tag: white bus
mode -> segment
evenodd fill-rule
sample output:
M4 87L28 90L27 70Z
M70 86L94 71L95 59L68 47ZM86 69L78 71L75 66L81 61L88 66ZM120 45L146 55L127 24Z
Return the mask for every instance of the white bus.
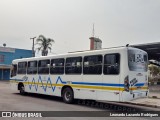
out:
M99 101L109 101L124 102L143 97L148 97L148 77L147 73L148 63L148 57L146 52L142 50L136 48L128 47L120 47L118 48L112 48L99 50L85 51L75 52L61 55L45 56L40 57L28 58L13 60L12 64L13 68L11 72L11 81L10 81L12 89L19 90L20 94L29 93L35 93L48 95L59 96L63 98L64 102L68 103L72 103L74 99L94 100Z

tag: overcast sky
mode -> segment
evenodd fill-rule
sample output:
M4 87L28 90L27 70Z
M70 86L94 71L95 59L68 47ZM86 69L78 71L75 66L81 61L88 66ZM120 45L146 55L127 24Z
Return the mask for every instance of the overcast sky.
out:
M100 38L102 41L102 48L117 46L122 46L128 44L135 44L156 42L160 42L160 0L0 0L0 46L6 43L8 47L28 49L32 49L32 41L29 39L32 37L38 37L41 33L48 38L51 38L55 40L55 43L52 48L52 53L65 53L71 51L85 50L89 49L89 38L92 34L92 30L93 22L95 25L95 36Z

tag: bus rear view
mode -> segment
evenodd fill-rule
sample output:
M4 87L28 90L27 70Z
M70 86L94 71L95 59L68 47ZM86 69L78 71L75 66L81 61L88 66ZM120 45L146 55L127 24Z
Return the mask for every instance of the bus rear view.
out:
M131 48L129 47L127 51L128 55L127 57L128 61L128 73L124 78L124 90L122 94L122 101L129 101L135 99L144 97L148 97L148 65L148 56L146 52L142 50L135 48Z

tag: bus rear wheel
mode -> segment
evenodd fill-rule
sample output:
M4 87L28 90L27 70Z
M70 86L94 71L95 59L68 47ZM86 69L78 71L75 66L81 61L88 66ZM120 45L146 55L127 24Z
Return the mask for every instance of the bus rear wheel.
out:
M64 102L69 104L73 103L74 99L74 97L73 90L70 88L68 87L64 89L63 92L62 97Z

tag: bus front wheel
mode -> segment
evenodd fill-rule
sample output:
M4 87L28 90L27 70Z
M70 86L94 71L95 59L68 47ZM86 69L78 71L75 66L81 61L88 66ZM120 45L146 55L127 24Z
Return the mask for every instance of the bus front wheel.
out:
M20 85L19 91L21 95L25 95L25 90L24 85Z
M63 92L62 97L64 102L69 104L73 103L74 99L74 97L73 90L69 87L68 87L64 89Z

